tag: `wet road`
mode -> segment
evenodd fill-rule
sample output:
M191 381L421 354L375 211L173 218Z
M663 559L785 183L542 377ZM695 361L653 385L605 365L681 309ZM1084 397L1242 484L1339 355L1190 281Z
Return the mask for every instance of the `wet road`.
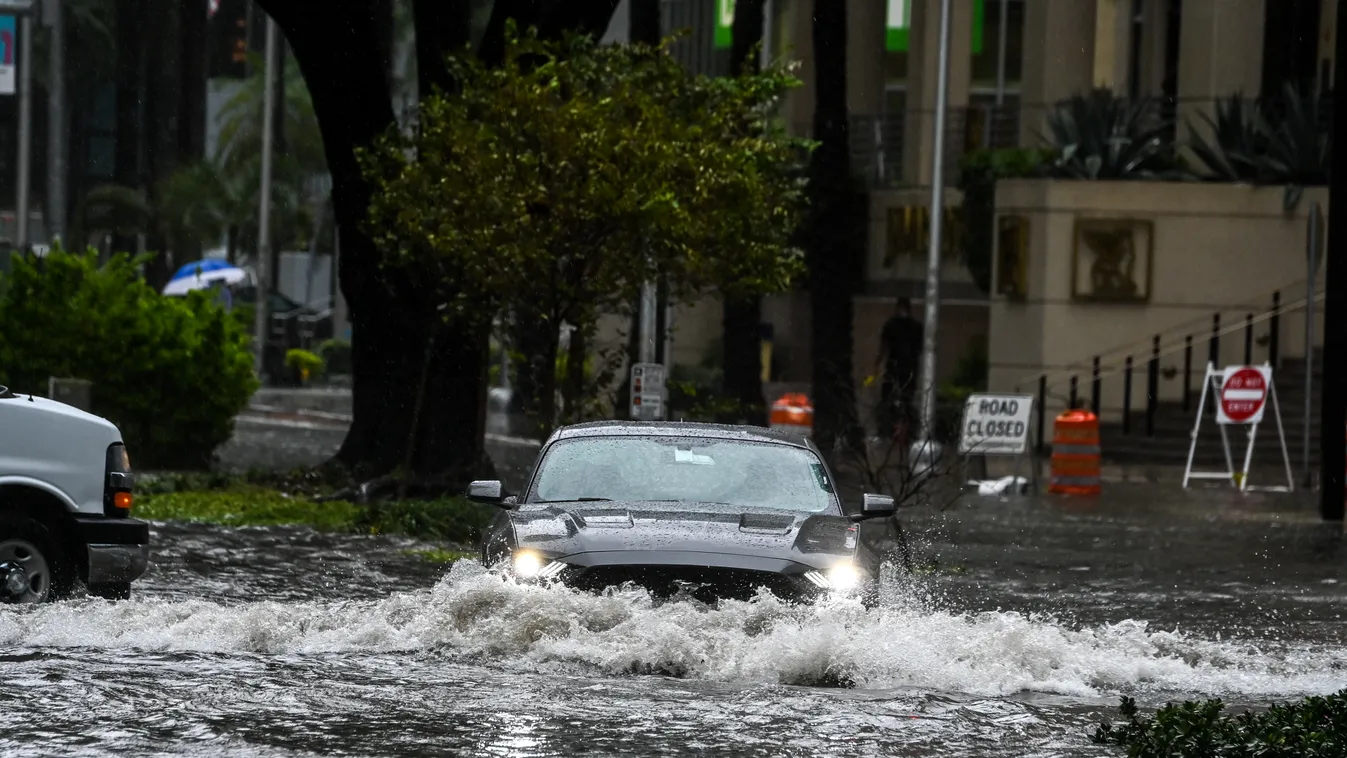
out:
M1310 506L1208 493L1175 494L1170 487L1119 485L1094 506L1070 501L973 499L945 511L907 512L925 574L873 612L848 603L797 609L767 598L710 609L687 603L655 605L639 591L596 596L510 585L466 561L449 572L404 554L411 541L317 535L306 530L159 525L154 568L130 603L79 600L39 608L0 607L0 755L485 755L524 756L601 754L1079 756L1116 754L1088 744L1090 728L1127 693L1152 706L1173 698L1217 695L1244 705L1347 687L1347 555L1341 528L1317 523Z

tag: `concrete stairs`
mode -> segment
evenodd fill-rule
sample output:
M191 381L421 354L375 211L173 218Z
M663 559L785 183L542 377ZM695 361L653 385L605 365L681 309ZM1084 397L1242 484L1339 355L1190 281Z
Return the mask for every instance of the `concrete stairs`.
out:
M1161 403L1156 410L1153 436L1147 436L1145 408L1136 409L1131 415L1129 433L1124 433L1121 421L1100 424L1102 457L1106 462L1118 464L1181 465L1186 463L1201 383L1196 381L1190 410L1184 411L1181 403ZM1306 365L1304 359L1283 359L1281 367L1273 375L1293 471L1298 480L1303 466L1305 377ZM1194 457L1194 468L1205 470L1224 467L1225 459L1219 428L1215 423L1212 401L1209 396L1205 416ZM1282 466L1281 451L1271 403L1259 428L1253 456L1253 468L1261 471L1276 470ZM1320 448L1319 404L1321 396L1320 377L1316 371L1309 428L1311 466L1318 467ZM1241 467L1247 443L1247 427L1232 427L1227 430L1236 467Z

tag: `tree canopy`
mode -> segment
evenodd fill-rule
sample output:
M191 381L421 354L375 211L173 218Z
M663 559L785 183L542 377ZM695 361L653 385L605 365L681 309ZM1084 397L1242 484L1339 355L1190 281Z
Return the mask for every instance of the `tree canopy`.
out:
M784 134L771 120L778 101L797 82L784 67L733 80L690 75L662 47L599 45L584 35L552 41L510 34L503 65L491 67L469 54L449 61L458 92L423 97L414 130L392 130L360 159L376 190L370 209L370 229L388 265L406 267L443 283L441 305L453 316L489 318L502 308L546 322L583 324L628 302L645 281L663 273L678 296L686 297L709 290L765 292L784 289L801 269L801 256L787 245L801 215L804 186L799 166L805 144Z

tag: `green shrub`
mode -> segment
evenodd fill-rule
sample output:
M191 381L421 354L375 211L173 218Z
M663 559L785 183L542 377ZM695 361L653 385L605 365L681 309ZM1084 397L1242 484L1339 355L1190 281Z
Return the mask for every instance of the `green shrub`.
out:
M1095 743L1122 747L1129 758L1324 758L1347 755L1347 693L1347 689L1326 697L1307 697L1298 702L1274 705L1265 712L1247 712L1232 716L1224 712L1226 706L1219 699L1166 705L1151 718L1142 717L1132 698L1122 697L1120 712L1125 721L1119 724L1103 723L1092 736Z
M138 467L197 468L208 466L214 449L231 437L234 417L246 404L257 386L248 337L225 311L200 291L184 298L161 296L140 279L136 268L142 261L118 254L100 267L96 253L69 253L56 246L42 259L14 259L11 272L0 279L0 382L17 390L44 395L51 375L91 380L93 411L118 425Z
M201 481L210 489L192 490L159 489L156 493L142 496L133 509L136 517L162 521L189 521L237 526L307 525L322 531L374 534L397 534L470 546L475 546L497 511L493 507L472 502L460 497L428 501L378 501L362 506L339 500L318 501L302 494L281 492L267 487L245 484L235 480L220 488L213 488L213 482Z
M304 378L316 378L325 372L325 363L323 359L310 351L299 349L291 349L286 352L285 361L286 367L299 374Z
M336 375L350 375L352 370L352 347L350 342L340 339L329 339L320 344L318 348L318 354L326 364L328 373Z

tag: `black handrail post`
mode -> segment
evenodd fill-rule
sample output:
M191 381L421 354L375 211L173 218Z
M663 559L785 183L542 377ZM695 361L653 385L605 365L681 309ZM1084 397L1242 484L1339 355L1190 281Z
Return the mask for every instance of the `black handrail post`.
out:
M1127 356L1125 363L1124 374L1124 390L1122 423L1123 427L1123 434L1126 435L1130 433L1131 421L1130 417L1131 411L1133 360L1131 356Z
M1092 372L1092 386L1091 405L1092 411L1097 417L1100 413L1101 403L1101 360L1100 356L1093 357Z
M1220 314L1218 312L1213 314L1213 318L1212 335L1210 339L1209 352L1209 360L1213 367L1219 367L1220 343Z
M1279 363L1280 331L1280 312L1281 306L1280 291L1273 293L1272 313L1270 319L1270 327L1268 357L1269 364L1275 369Z
M1190 410L1191 396L1191 384L1193 341L1192 335L1187 335L1185 339L1184 362L1183 403L1183 410L1186 412Z
M1069 402L1068 400L1069 409L1074 410L1079 407L1078 400L1078 377L1075 375L1070 376Z
M1159 369L1161 346L1161 338L1158 334L1153 337L1152 354L1148 367L1147 390L1148 395L1146 413L1146 434L1149 438L1154 436L1155 417L1158 403L1158 391Z
M1038 448L1041 456L1047 449L1047 445L1045 437L1046 425L1047 375L1041 375L1039 379L1038 397L1037 418Z
M1253 323L1254 315L1248 312L1246 319L1244 341L1244 365L1252 365L1253 338Z

